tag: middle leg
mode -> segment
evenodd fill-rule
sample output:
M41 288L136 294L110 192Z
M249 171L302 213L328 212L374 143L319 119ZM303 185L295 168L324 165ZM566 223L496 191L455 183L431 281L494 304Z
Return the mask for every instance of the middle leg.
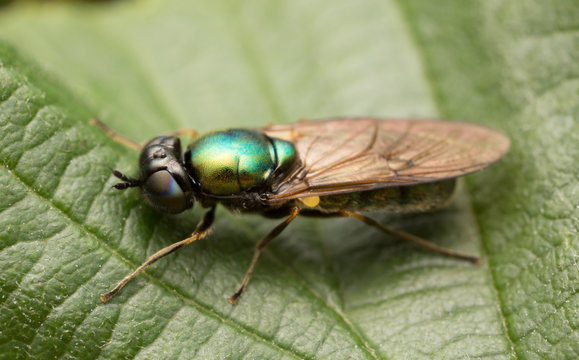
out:
M253 257L244 277L238 289L233 295L228 298L229 302L233 305L235 305L238 299L243 293L248 284L254 269L262 250L269 242L275 238L296 218L300 211L300 210L297 206L290 208L290 213L289 217L279 224L269 233L257 243L254 253Z

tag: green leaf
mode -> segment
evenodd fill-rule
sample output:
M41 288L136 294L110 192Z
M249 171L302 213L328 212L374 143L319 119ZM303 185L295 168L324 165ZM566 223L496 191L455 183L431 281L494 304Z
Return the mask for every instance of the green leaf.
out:
M487 1L272 1L123 2L97 5L50 4L12 5L0 9L0 234L0 358L386 358L390 359L447 358L576 358L578 354L578 228L579 76L578 6L571 0L546 3ZM98 297L157 250L189 235L202 215L200 208L175 217L160 215L143 203L137 191L116 192L109 167L135 174L138 154L111 140L87 122L95 115L120 133L138 141L181 128L194 128L202 132L227 127L253 127L301 119L351 115L460 118L501 129L511 136L512 149L506 159L463 183L451 207L434 213L405 216L373 214L378 220L446 247L483 256L483 265L475 266L424 251L385 236L352 220L298 219L265 250L245 295L234 308L227 302L249 264L255 243L279 222L254 215L237 215L220 208L214 232L207 238L161 260L127 286L106 305Z

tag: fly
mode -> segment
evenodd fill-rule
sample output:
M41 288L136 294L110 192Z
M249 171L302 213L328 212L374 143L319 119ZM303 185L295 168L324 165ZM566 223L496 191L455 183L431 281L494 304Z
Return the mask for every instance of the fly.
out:
M195 202L208 209L191 236L158 251L108 292L101 295L101 300L106 303L132 279L157 260L207 235L213 225L216 205L220 204L233 211L244 213L259 213L271 218L286 218L257 243L252 260L238 289L228 300L234 305L244 292L263 248L283 231L298 215L317 217L351 217L384 232L441 254L480 264L479 258L441 247L408 233L385 226L360 213L367 211L413 212L431 210L445 205L453 194L456 178L485 168L505 155L509 147L509 139L501 133L475 124L437 120L350 118L307 121L283 125L273 125L258 129L234 129L214 132L198 137L193 130L183 130L164 136L155 137L143 146L117 134L96 118L90 120L115 140L140 151L138 176L133 179L114 169L112 174L122 181L113 187L120 190L137 186L146 201L159 211L176 214L192 208ZM179 137L187 133L193 140L183 154Z

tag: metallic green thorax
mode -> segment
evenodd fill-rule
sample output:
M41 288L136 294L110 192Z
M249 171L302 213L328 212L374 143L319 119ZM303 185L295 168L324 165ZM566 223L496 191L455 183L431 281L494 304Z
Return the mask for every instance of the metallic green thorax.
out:
M252 188L267 185L272 178L274 174L280 174L291 167L297 159L297 154L293 145L286 141L268 137L260 132L241 129L232 129L227 131L215 132L202 136L189 146L186 162L193 172L193 176L200 186L202 192L217 195L225 195L238 194Z

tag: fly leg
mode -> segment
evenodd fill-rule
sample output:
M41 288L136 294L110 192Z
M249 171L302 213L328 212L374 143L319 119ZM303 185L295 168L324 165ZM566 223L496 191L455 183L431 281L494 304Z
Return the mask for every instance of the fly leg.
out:
M107 135L115 141L128 147L135 150L139 151L143 148L141 145L134 141L117 133L97 118L93 117L94 118L89 119L89 123L96 126L100 129ZM190 139L194 139L197 135L197 131L190 129L181 129L167 134L167 136L173 136L178 137L183 135L187 135Z
M94 118L89 119L89 123L96 126L100 129L107 135L115 141L126 146L135 150L140 151L141 149L141 145L132 140L121 135L117 133L97 118L93 117Z
M257 243L252 260L238 289L233 295L228 298L229 302L233 305L235 305L238 299L243 293L248 284L254 269L262 250L269 242L275 238L296 218L300 211L300 210L297 206L290 208L290 216L283 221L283 222L279 224L269 233Z
M140 266L132 273L127 276L122 280L110 291L100 295L100 298L103 303L107 302L113 297L131 280L148 267L161 258L189 244L206 236L210 231L214 221L215 207L213 207L205 214L190 237L166 247L151 256Z
M438 246L433 243L406 232L396 230L390 227L385 226L370 218L360 214L343 210L336 215L343 217L353 217L363 222L368 225L378 229L388 234L406 241L408 241L421 246L433 252L447 256L464 260L477 264L481 264L481 258L462 253L453 250Z
M191 140L197 137L198 133L196 130L190 129L182 129L175 131L168 134L166 135L168 136L181 137L179 136L187 135L189 138Z

